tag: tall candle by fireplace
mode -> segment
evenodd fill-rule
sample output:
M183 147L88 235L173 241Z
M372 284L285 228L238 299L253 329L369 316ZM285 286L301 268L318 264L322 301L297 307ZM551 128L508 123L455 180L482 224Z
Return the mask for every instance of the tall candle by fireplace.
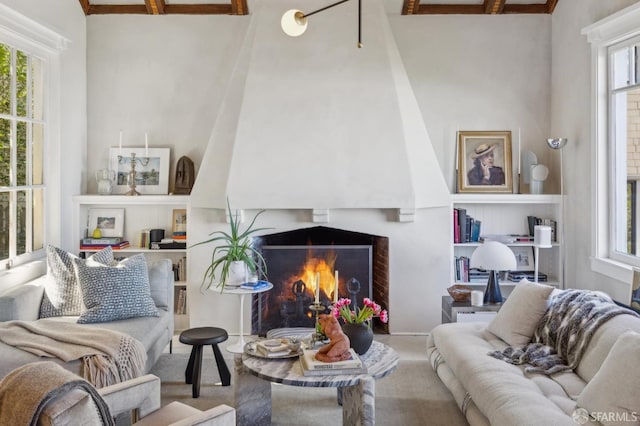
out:
M119 154L121 157L122 153L122 138L123 134L122 130L120 130L119 135Z
M145 131L145 157L148 157L148 135Z
M316 273L315 286L315 304L319 304L320 283L320 273L318 272Z
M337 303L338 301L339 280L339 271L337 270L335 270L335 275L334 282L335 280L334 299L334 303Z

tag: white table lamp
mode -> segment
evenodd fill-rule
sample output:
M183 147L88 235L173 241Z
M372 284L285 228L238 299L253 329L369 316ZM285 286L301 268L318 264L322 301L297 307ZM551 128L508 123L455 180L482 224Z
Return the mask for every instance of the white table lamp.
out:
M517 266L515 255L509 247L497 241L488 241L476 248L471 257L470 262L470 267L484 269L490 272L488 281L484 296L484 304L494 304L503 302L499 284L499 271L515 270Z
M535 252L534 271L534 282L538 284L539 258L539 248L548 248L552 247L551 240L551 226L537 225L534 228L534 248Z

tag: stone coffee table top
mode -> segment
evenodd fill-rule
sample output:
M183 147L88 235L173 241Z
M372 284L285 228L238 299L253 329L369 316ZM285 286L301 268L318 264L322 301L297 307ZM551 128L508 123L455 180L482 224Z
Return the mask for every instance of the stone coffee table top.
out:
M369 377L376 379L384 377L391 373L397 366L399 358L397 352L390 347L374 340L368 351L360 357L367 368L367 373L355 375L304 376L300 362L298 358L272 359L253 357L247 354L242 354L242 363L247 371L251 374L267 381L289 385L307 387L344 387L358 384L362 378Z

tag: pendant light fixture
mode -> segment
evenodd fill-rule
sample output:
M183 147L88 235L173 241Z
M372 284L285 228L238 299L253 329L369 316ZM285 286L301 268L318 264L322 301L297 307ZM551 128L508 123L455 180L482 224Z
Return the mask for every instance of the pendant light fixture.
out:
M350 0L342 0L306 14L300 10L294 9L289 10L284 13L281 19L281 26L284 33L292 37L296 37L301 35L306 31L308 23L307 20L308 17L346 2ZM358 40L357 47L361 48L363 45L361 41L361 0L358 0Z

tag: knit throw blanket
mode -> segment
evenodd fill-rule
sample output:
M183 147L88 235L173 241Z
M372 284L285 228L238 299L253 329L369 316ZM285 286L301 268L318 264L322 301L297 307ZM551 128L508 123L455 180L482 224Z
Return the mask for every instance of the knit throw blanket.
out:
M616 305L613 300L603 293L581 290L567 290L554 297L537 327L532 342L523 348L509 347L502 351L492 351L489 355L515 365L527 364L525 371L531 373L540 373L548 375L575 369L578 365L592 337L600 326L615 316L623 314L638 316L635 312Z
M46 361L27 364L13 371L0 382L0 425L28 425L33 426L37 425L41 415L49 403L66 394L73 389L81 389L88 393L93 400L97 410L97 415L103 425L114 425L113 420L110 415L108 407L94 387L84 380L51 361Z
M65 362L81 360L83 377L96 387L99 388L131 379L139 376L143 373L147 356L144 346L140 342L128 335L110 330L47 319L41 319L37 321L12 321L0 323L0 341L41 357L56 357Z

